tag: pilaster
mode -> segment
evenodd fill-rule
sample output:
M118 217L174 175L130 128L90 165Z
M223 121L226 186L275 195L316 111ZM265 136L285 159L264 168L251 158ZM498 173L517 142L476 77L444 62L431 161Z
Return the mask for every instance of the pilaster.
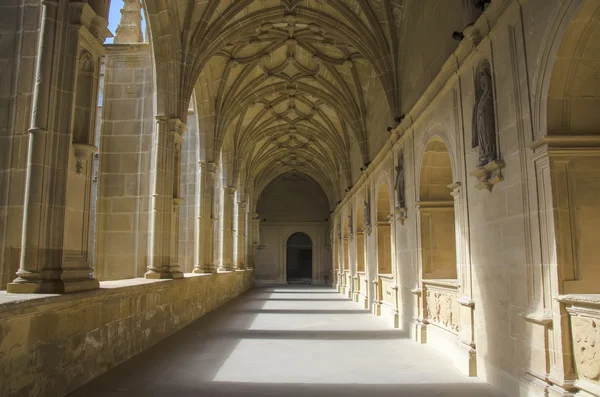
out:
M222 259L219 271L233 271L234 269L233 254L234 256L233 247L234 234L233 227L234 198L236 190L232 187L223 187L223 217L221 235L221 251Z
M237 239L236 252L236 268L242 270L245 268L245 255L246 237L246 233L245 222L246 224L247 203L242 201L237 203L237 220L236 235Z

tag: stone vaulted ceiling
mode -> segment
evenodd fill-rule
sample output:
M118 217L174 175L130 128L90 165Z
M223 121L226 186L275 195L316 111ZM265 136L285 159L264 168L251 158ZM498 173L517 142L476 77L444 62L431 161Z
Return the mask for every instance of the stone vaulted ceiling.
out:
M296 172L310 176L322 186L332 202L345 187L352 185L351 154L360 155L360 164L369 163L369 134L382 134L386 131L374 131L369 121L374 113L385 115L387 125L391 125L398 109L398 52L403 0L208 0L178 0L178 13L186 56L183 95L194 96L198 113L203 161L218 161L221 155L226 185L252 186L257 194L273 179L287 172ZM388 107L384 112L380 108L382 102Z

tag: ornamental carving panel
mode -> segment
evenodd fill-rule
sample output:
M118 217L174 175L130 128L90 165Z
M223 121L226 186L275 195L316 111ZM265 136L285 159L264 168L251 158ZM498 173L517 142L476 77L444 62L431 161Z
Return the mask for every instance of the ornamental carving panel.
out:
M456 293L451 291L433 290L428 288L426 291L426 301L428 317L429 322L439 325L454 332L459 332L458 312L459 310Z
M571 317L572 325L574 352L578 372L580 377L596 382L600 382L600 320L592 318L577 316Z

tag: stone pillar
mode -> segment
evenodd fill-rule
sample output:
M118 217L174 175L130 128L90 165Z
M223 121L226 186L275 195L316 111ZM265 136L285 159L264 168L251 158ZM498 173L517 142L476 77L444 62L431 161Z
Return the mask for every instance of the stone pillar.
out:
M43 2L32 116L29 132L29 139L20 267L15 280L6 289L14 293L57 293L74 292L96 288L100 285L91 275L89 247L91 192L93 173L92 161L94 151L95 118L98 95L100 58L103 53L102 43L110 33L106 28L106 19L100 16L86 3L69 3L66 14L60 14L58 0L48 0ZM52 72L61 69L61 74Z
M233 271L234 267L233 256L234 256L233 247L234 234L233 227L234 199L236 189L232 187L223 187L223 212L221 236L221 256L222 258L219 270L222 271Z
M124 5L121 11L121 19L116 31L116 35L114 39L114 44L120 44L143 43L143 37L141 27L142 23L141 8L140 0L124 0Z
M168 120L163 117L156 117L157 122L153 147L154 151L153 168L154 173L153 190L151 205L150 239L149 244L148 270L145 275L146 278L157 279L181 278L183 275L178 266L173 260L172 252L173 240L173 229L176 225L179 214L173 214L174 200L178 193L178 189L176 184L178 164L175 164L175 159L180 160L180 156L175 156L175 152L179 150L179 143L186 125L177 119Z
M237 225L236 230L237 234L236 259L236 268L242 271L245 267L245 260L246 234L246 214L247 202L238 202L237 209Z
M97 15L87 3L70 3L66 14L60 14L58 0L43 1L32 116L29 132L29 141L20 267L15 281L7 286L8 292L25 293L58 293L82 291L99 287L98 281L91 277L89 246L91 191L93 173L92 161L94 151L95 116L97 107L100 61L103 51L102 43L110 33L106 27L106 19ZM52 72L61 69L61 74Z
M214 273L216 270L214 264L214 240L213 229L215 194L215 182L217 165L212 162L199 162L200 172L198 177L199 193L199 203L200 207L199 214L197 218L198 242L196 246L196 264L194 267L194 273Z
M260 242L260 221L258 212L252 214L251 224L252 232L251 231L252 239L252 247L250 256L252 259L252 268L255 268L256 262L256 250L258 249Z
M246 246L245 251L245 264L247 269L253 269L254 267L253 243L252 224L252 213L246 210L244 221L244 226L246 235L245 236L245 242ZM247 204L247 209L249 207Z

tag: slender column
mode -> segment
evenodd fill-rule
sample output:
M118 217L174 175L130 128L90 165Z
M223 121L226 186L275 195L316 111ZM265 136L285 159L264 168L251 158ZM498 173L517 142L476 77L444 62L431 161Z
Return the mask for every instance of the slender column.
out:
M199 203L200 207L199 215L197 219L197 226L199 242L196 246L197 251L196 254L197 261L194 269L194 273L214 273L216 270L214 264L214 231L213 222L215 218L214 210L215 198L215 186L217 165L212 162L200 162L200 172L198 182L200 189Z
M242 270L245 268L245 260L244 256L246 243L246 229L245 225L246 217L246 210L247 206L246 202L238 202L237 209L237 225L236 230L237 234L236 259L236 268Z
M244 221L244 225L246 233L245 239L246 249L245 253L246 269L254 269L254 247L253 242L252 219L252 213L246 210Z
M252 267L254 268L256 265L256 252L259 246L260 242L260 221L258 213L253 213L251 222L252 232L252 251L251 249Z
M101 43L109 33L103 25L107 21L96 14L84 3L70 3L66 14L59 13L58 0L44 0L42 4L41 24L28 151L20 267L15 281L7 286L8 291L14 293L58 293L73 292L97 288L100 283L90 275L92 271L89 260L89 223L90 189L92 174L90 165L93 154L93 118L85 119L75 126L80 135L74 136L70 121L73 116L75 103L82 107L84 103L95 109L97 100L75 96L76 86L85 81L84 90L77 90L79 95L88 95L93 99L97 89L99 58L103 51ZM74 190L68 188L76 180L84 185L84 189ZM86 40L89 50L82 50L82 44ZM78 78L77 67L81 70Z
M234 256L233 247L233 222L234 202L235 188L231 187L223 187L223 209L221 248L221 254L222 258L219 270L222 271L233 271L234 269L233 254Z
M180 161L180 157L174 153L180 149L178 143L186 126L178 120L172 118L168 123L165 117L156 117L157 124L154 143L154 162L153 166L154 176L153 193L151 203L150 241L149 246L148 270L145 275L146 278L157 279L179 278L184 277L172 255L173 247L173 228L177 226L179 214L174 215L174 200L178 194L177 184L179 179L178 172L179 164L174 164Z

